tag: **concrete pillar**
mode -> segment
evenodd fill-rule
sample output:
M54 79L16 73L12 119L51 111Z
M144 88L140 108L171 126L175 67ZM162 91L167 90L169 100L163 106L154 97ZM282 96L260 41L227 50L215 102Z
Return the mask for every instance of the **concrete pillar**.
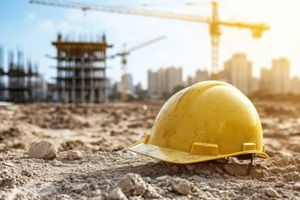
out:
M84 58L82 58L81 61L81 68L80 72L81 88L81 103L85 103L85 72L84 68L86 67L86 63L84 62Z
M76 101L76 75L75 66L69 66L74 68L72 68L73 75L72 73L72 84L71 88L72 94L71 92L72 98L71 96L71 101L75 103ZM73 59L75 63L75 64L76 66L76 63L75 58L76 60L75 56Z

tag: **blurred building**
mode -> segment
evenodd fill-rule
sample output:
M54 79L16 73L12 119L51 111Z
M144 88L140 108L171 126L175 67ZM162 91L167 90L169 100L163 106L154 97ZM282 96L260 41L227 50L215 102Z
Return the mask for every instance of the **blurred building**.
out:
M135 88L133 84L133 79L131 74L127 73L128 74L123 74L122 77L122 81L120 82L124 83L122 82L126 82L126 86L127 94L129 94L134 95L135 93Z
M182 76L182 68L180 67L178 68L174 67L170 67L165 69L160 69L155 72L151 70L148 71L148 94L151 98L156 99L162 98L166 96L173 94L174 88L177 86L181 86L183 85Z
M271 70L266 68L261 68L260 73L260 87L259 91L263 94L270 94L272 89L272 84L271 86L270 81L272 78Z
M294 94L299 95L300 93L300 81L299 77L293 77L290 81L290 86L288 92Z
M47 95L46 100L49 101L58 101L58 97L56 88L56 84L52 83L47 83Z
M47 98L48 85L46 80L42 78L39 79L32 83L32 96L34 97L31 97L37 101L40 101L48 99Z
M13 50L8 52L7 66L6 70L4 67L4 50L0 47L0 101L8 101L18 103L22 103L38 101L43 100L45 96L44 93L46 93L47 88L44 87L44 84L41 84L43 80L42 76L38 72L38 65L36 64L33 66L32 62L29 60L25 64L25 57L23 52L18 49L16 58Z
M188 86L190 86L194 84L194 77L193 77L189 75L187 78L186 83L185 85Z
M110 84L109 95L109 99L113 100L118 99L120 99L121 98L122 86L120 82L115 82Z
M4 52L2 47L0 45L0 101L4 101L5 99L5 95L6 97L5 92L6 92L5 89L5 85L4 78L5 74L4 65Z
M173 67L168 67L170 68L165 69L166 75L165 73L166 83L166 92L170 94L172 94L174 90L175 87L178 86L183 85L182 76L182 69L181 67L177 68Z
M255 93L259 91L260 91L260 78L258 78L252 77L251 82L251 93Z
M143 92L143 88L141 83L139 82L138 84L134 86L135 90L136 95L137 94L141 94L139 93Z
M260 90L262 93L269 94L285 94L289 92L291 90L289 89L290 83L290 66L289 61L285 58L279 58L281 59L276 59L272 60L272 65L271 69L263 68L261 69Z
M201 69L197 70L195 73L195 74L194 78L193 76L188 76L187 79L186 84L184 85L189 86L199 82L209 80L209 78L210 78L207 70L199 70Z
M271 91L272 94L284 94L288 93L289 88L290 72L290 66L289 61L285 58L279 58L281 59L276 59L272 60L272 67L270 72L271 74L271 79L269 84L273 85L272 86Z
M106 78L106 50L112 46L107 44L104 34L101 40L95 42L77 41L73 41L63 40L61 35L59 34L56 41L52 43L57 48L57 82L58 100L64 102L84 103L85 102L106 102L108 98Z
M248 95L252 93L251 82L252 84L252 62L248 61L246 55L247 54L234 54L231 59L225 62L224 67L224 73L226 74L227 78L227 82L233 85L243 92L244 94Z
M218 80L225 82L229 82L227 74L224 70L223 70L219 72L218 76Z
M201 81L205 81L209 79L209 75L207 70L197 70L196 73L194 81L194 83L196 83Z
M166 90L166 86L164 78L164 69L159 69L158 71L154 72L152 70L148 70L148 94L151 98L156 99L162 98L161 97L162 95L164 90Z

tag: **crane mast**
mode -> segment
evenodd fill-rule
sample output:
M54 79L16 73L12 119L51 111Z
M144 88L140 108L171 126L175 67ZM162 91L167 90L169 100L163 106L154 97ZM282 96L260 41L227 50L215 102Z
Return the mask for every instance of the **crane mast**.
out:
M170 19L198 23L205 23L209 25L209 32L211 39L211 79L218 79L219 67L218 69L219 62L218 58L219 52L219 48L221 32L221 26L232 27L230 28L249 29L252 33L253 38L260 38L263 32L271 28L267 25L262 23L256 24L240 22L223 21L219 19L218 10L218 6L217 2L212 2L212 13L211 17L202 17L195 15L186 14L182 14L167 12L160 12L156 11L126 8L121 7L92 5L85 4L74 2L64 2L49 0L30 0L30 3L51 6L71 8L80 9L84 11L88 10L92 10L104 12L108 12L124 14L136 15L154 17Z
M128 83L127 76L127 59L126 57L132 53L132 52L144 47L150 45L166 38L165 36L162 36L155 38L139 45L131 48L128 50L126 50L126 46L124 43L123 47L123 51L111 56L107 57L108 58L114 58L118 56L121 57L122 76L121 80L122 94L122 101L126 102L127 100L128 102L127 87Z
M218 52L221 32L220 30L220 26L218 25L219 19L217 7L217 3L216 2L212 2L212 16L210 24L210 28L211 44L211 65L212 63L211 78L214 79L218 79Z

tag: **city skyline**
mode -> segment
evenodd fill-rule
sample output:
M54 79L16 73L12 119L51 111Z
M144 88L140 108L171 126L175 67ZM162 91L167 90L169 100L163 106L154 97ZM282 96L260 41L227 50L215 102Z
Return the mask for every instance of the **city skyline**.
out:
M271 66L268 68L261 68L260 74L259 78L253 76L253 70L252 61L248 59L246 54L240 53L234 53L231 58L224 62L224 70L220 71L219 76L219 80L232 84L242 92L247 95L252 95L256 93L267 95L282 94L286 94L291 93L296 94L300 94L300 78L291 76L290 73L290 63L286 58L272 59ZM169 67L161 68L156 71L148 70L148 94L153 99L167 98L165 97L171 95L175 92L175 88L181 88L189 86L201 81L210 80L208 71L199 69L194 72L193 76L189 76L184 80L182 67L177 67L171 66Z
M135 84L141 82L145 89L147 85L147 71L151 69L155 70L164 66L182 66L184 70L184 78L191 74L198 69L210 70L210 41L207 25L162 19L87 11L85 15L81 10L66 9L34 5L30 4L26 1L14 1L1 2L0 11L1 22L0 44L4 47L6 51L19 47L26 52L28 57L38 61L42 72L48 80L56 75L56 71L49 66L55 66L55 61L45 57L45 54L55 55L55 49L51 44L55 39L58 32L62 33L64 37L79 39L79 35L85 35L89 39L91 34L94 39L98 35L106 34L108 43L114 44L114 48L107 53L113 54L121 51L125 42L128 48L137 45L157 36L164 35L168 38L164 41L151 45L133 53L128 58L128 72L133 75ZM220 6L220 19L232 20L228 10L233 11L236 21L262 22L270 24L271 30L264 33L262 39L252 39L250 31L222 28L223 34L221 38L219 67L222 71L224 61L229 59L234 52L245 52L253 63L254 76L258 77L261 67L271 66L271 59L285 57L290 61L292 75L299 75L300 58L300 40L298 36L300 32L297 19L297 10L299 3L294 0L284 1L280 0L274 1L225 0L218 2ZM171 1L164 1L166 6L154 6L146 9L164 11L171 11L175 13L185 13L203 16L210 16L211 10L210 1L200 1L205 6L197 6L191 7L183 6L187 1ZM134 0L123 2L116 0L108 2L90 0L85 3L131 7L145 9L141 5L150 1L136 1ZM108 77L115 81L120 81L122 73L120 59L108 60ZM151 1L158 4L162 1ZM130 26L126 25L130 20ZM7 53L4 58L7 59Z

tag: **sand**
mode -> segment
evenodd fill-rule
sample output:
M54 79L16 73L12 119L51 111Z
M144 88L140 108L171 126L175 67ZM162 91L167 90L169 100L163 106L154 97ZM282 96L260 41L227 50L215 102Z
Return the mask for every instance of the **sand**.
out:
M185 165L171 164L138 155L125 149L131 144L142 139L151 127L162 103L113 103L102 105L78 105L43 103L39 103L23 105L0 105L0 199L55 199L59 200L72 199L300 199L300 103L260 101L253 101L261 117L267 153L271 156L267 160L256 158L249 175L248 173L249 161L241 161L231 157L228 163L212 162ZM33 142L48 141L58 149L55 159L48 159L30 158L27 152Z

